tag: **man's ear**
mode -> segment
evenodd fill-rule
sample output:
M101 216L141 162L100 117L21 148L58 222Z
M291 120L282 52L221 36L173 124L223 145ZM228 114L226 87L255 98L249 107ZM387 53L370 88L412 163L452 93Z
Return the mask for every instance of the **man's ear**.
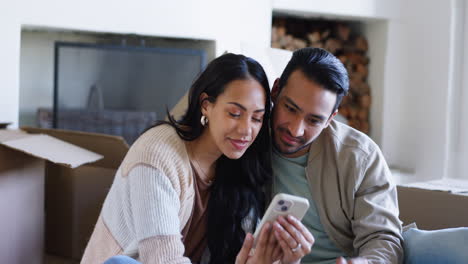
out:
M276 103L276 101L279 95L280 90L279 85L279 78L277 78L274 82L271 92L271 96L273 103Z
M333 119L338 113L338 109L336 109L334 113L329 117L326 123L325 127L329 127L328 126Z

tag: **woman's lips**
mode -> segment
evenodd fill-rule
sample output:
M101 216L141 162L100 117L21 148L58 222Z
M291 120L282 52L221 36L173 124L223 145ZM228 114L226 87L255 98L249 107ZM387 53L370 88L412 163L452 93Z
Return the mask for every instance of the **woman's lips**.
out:
M230 139L231 144L238 150L242 150L246 148L248 145L249 141L240 140Z

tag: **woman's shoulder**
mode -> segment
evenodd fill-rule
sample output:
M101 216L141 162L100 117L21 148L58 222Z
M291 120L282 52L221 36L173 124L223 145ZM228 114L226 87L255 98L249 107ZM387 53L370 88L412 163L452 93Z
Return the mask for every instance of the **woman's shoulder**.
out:
M161 124L151 128L146 131L139 137L135 143L139 141L149 141L147 140L158 142L163 142L168 140L173 141L180 144L184 142L183 141L177 133L174 127L168 124Z
M177 134L176 130L171 126L166 124L162 124L149 129L142 134L134 143L131 148L142 149L150 149L154 152L162 152L168 154L167 151L181 151L185 150L185 144L183 139Z
M166 172L174 170L190 170L190 164L184 140L180 138L175 129L169 125L163 124L154 127L148 130L139 137L131 147L124 160L125 167L130 168L137 164L144 164Z

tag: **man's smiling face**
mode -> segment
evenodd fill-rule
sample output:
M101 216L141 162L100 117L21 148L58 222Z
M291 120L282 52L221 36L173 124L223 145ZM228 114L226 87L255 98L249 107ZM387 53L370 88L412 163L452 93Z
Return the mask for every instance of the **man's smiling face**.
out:
M336 113L332 113L337 98L336 94L306 77L302 70L295 70L289 77L284 87L280 91L277 81L272 91L272 97L274 104L272 123L272 130L275 148L282 154L288 157L297 157L303 155L308 152L311 143L329 124Z

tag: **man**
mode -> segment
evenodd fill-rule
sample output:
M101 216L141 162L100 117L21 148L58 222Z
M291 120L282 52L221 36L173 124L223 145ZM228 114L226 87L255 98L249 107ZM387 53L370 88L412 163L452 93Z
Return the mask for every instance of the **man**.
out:
M326 50L315 48L305 48L295 52L280 78L275 81L272 91L272 98L274 105L271 129L274 141L274 150L272 162L274 171L273 194L282 192L306 197L311 205L302 222L314 237L315 241L310 253L303 258L301 263L401 263L403 258L401 223L398 217L397 191L384 157L376 144L364 134L346 125L333 120L342 99L348 93L349 83L346 70L340 61ZM307 236L306 232L295 230L289 226L289 230L285 230L286 224L273 223L274 229L281 243L288 242L290 248L302 247L299 240L288 234L301 234ZM347 262L341 256L348 258Z

